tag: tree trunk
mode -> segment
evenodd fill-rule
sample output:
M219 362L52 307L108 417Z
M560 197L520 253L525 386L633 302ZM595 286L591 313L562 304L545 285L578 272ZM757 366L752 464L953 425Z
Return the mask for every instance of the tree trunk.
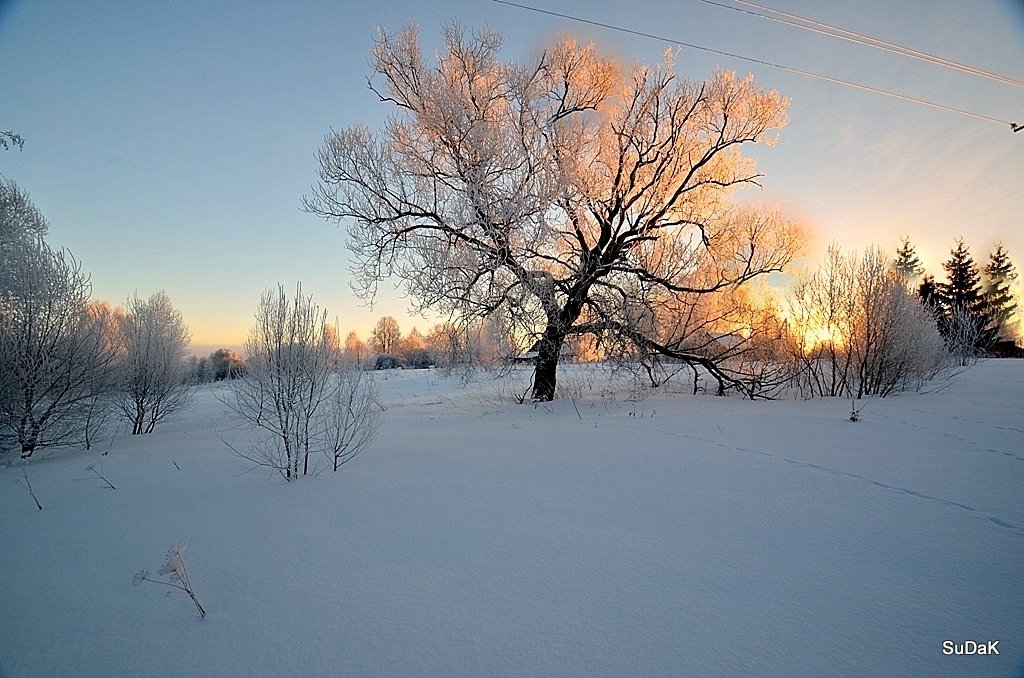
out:
M536 402L548 402L554 400L556 389L556 372L562 349L568 330L580 317L592 280L592 275L588 275L588 282L579 284L570 291L563 307L558 311L553 288L549 288L547 302L543 304L547 310L547 324L538 345L532 400Z
M536 362L532 400L536 402L548 402L554 399L557 380L556 373L561 350L566 335L558 330L557 325L549 324L546 329L538 345L538 354Z
M21 441L21 458L26 459L31 457L39 442L39 437L41 430L41 425L37 422L32 424L29 435Z

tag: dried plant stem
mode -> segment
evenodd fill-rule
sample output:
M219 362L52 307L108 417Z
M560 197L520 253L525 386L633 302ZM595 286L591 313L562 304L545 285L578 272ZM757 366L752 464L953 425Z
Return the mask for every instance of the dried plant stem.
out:
M111 489L117 489L100 471L96 470L95 466L91 465L84 469L90 471L96 475Z
M21 469L25 483L25 486L35 503L40 512L43 508L36 495L35 494L28 477L26 468L24 464L23 464Z
M159 569L158 574L167 576L167 581L150 578L150 572L146 570L139 570L133 579L132 584L138 587L143 582L149 582L163 585L181 590L187 593L204 619L206 614L205 610L199 601L194 591L184 563L185 543L179 543L169 549L165 564Z
M190 585L181 585L170 582L167 582L147 577L141 577L139 581L144 581L167 586L181 590L187 593L196 606L201 615L202 618L205 618L205 610L197 598Z

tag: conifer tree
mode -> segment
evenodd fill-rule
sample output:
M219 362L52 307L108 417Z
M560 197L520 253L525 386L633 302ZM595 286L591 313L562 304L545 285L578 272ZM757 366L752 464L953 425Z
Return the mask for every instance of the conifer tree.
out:
M913 284L924 271L924 269L914 247L910 242L909 237L904 237L901 246L897 249L895 258L893 261L893 267L903 279L906 285L912 289Z
M983 297L978 268L971 255L968 248L962 239L958 239L949 259L943 263L943 267L946 272L948 282L939 284L939 292L943 305L950 306L956 304L966 306L973 309L978 306Z
M938 285L935 281L934 276L930 275L926 275L918 286L917 291L918 296L923 304L930 309L937 310L939 299L939 292Z
M998 337L1005 338L1012 333L1011 327L1016 319L1016 313L1018 306L1011 288L1018 275L1013 264L1009 258L1008 253L1002 243L998 243L995 251L990 254L990 260L984 270L986 280L985 289L985 297L991 309L992 317L992 324Z
M994 341L996 332L992 326L993 314L982 288L979 270L963 239L957 239L956 249L952 249L950 259L943 264L949 282L937 284L937 298L940 314L939 326L945 337L949 339L950 323L953 318L965 314L975 328L976 339L973 347L979 351L985 351Z

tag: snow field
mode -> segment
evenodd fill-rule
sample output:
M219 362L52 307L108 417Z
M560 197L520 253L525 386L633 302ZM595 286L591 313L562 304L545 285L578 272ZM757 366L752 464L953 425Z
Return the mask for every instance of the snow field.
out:
M29 465L28 474L45 510L36 511L15 467L0 469L0 609L5 620L0 665L6 676L404 676L843 675L1013 676L1024 670L1024 361L989 361L932 387L934 391L866 401L860 422L849 422L849 400L755 402L653 391L634 403L627 388L610 393L591 367L571 366L561 378L578 378L577 398L539 406L512 404L500 382L481 381L465 386L436 372L391 371L379 384L387 410L378 440L342 470L289 483L262 470L250 471L217 437L243 442L246 435L209 390L201 392L194 407L145 437L117 436L105 454L60 450ZM130 586L137 569L158 570L169 546L186 541L188 570L209 616L203 621L185 594L149 584ZM1000 640L1000 656L943 656L943 640ZM96 461L116 491L82 469Z

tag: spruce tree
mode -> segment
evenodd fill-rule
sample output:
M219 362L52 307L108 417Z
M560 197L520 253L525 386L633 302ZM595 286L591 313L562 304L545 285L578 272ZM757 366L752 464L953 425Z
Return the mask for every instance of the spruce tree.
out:
M934 277L930 275L926 275L918 286L917 291L918 296L923 304L934 311L937 311L939 306L939 292L938 285L935 281Z
M984 269L986 281L985 290L985 296L992 313L992 324L998 337L1005 338L1012 332L1010 328L1015 320L1018 306L1011 290L1012 283L1017 279L1018 275L1002 243L998 243L995 251L990 254L990 260Z
M937 300L941 315L939 326L948 340L948 332L944 331L944 325L948 328L948 323L952 317L955 309L964 309L977 329L976 349L983 352L994 342L996 333L993 323L993 314L982 288L980 273L963 239L958 239L956 249L952 250L950 259L943 264L949 282L937 284Z
M923 272L924 269L914 247L910 242L909 237L904 237L901 246L897 249L895 258L893 261L893 267L902 278L907 286L912 288L912 285Z
M960 305L974 310L979 304L983 297L979 271L964 241L960 238L956 243L956 249L952 250L950 259L943 263L943 267L946 272L948 283L939 283L939 293L942 304L948 307L955 305Z

